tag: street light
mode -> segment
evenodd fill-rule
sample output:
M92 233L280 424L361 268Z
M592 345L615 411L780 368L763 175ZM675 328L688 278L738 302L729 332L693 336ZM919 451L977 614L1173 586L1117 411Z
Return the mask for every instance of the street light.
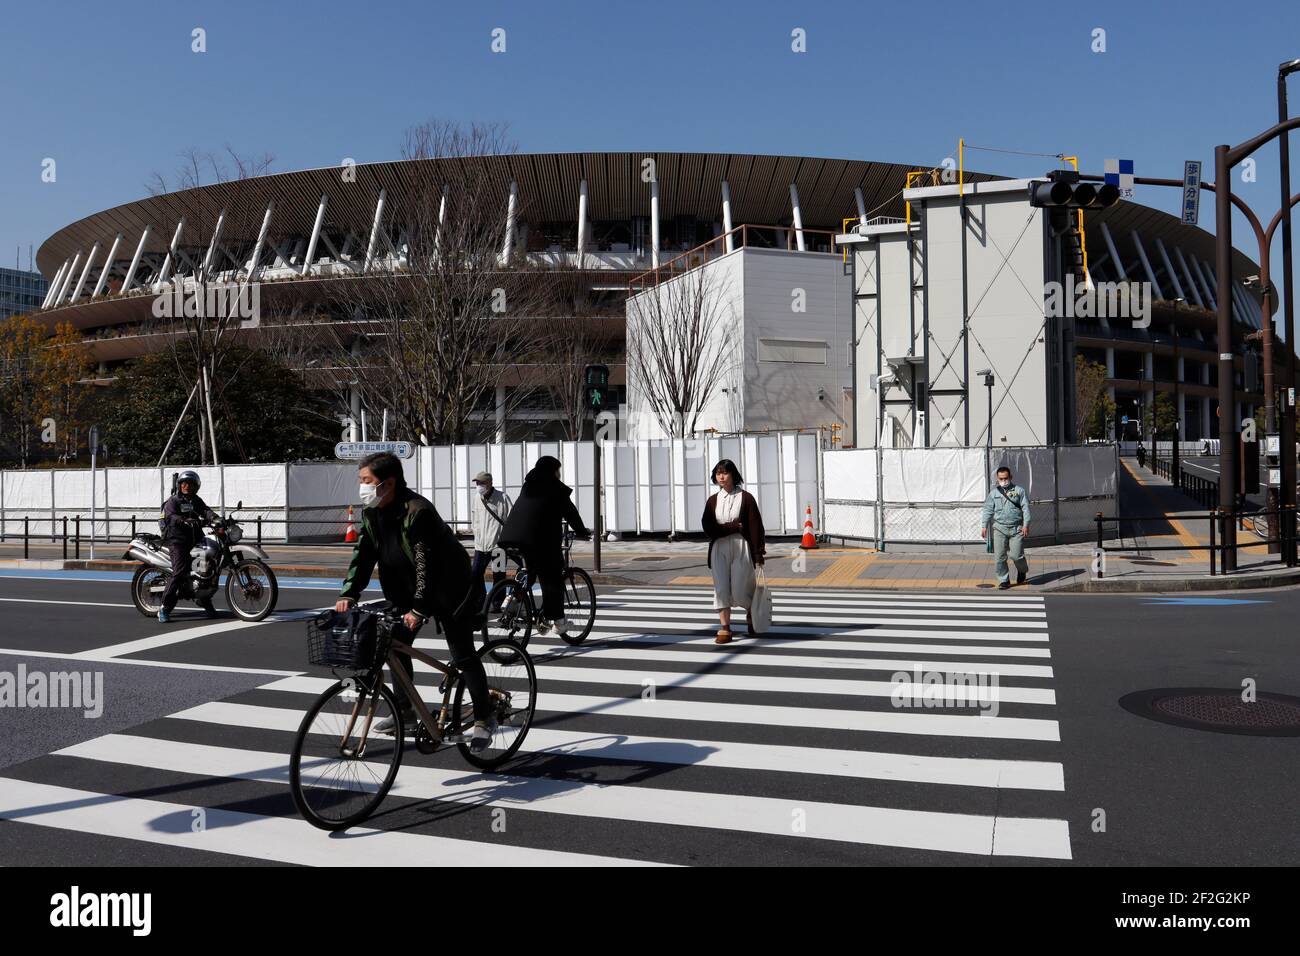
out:
M1279 137L1279 154L1281 177L1281 197L1283 216L1281 224L1284 314L1283 319L1286 348L1285 376L1288 397L1283 402L1279 447L1281 471L1281 494L1278 503L1281 507L1294 509L1296 502L1295 408L1288 399L1296 383L1291 230L1291 210L1289 147L1289 130L1284 130ZM1283 126L1288 120L1286 77L1300 69L1300 57L1278 65L1278 123ZM1295 563L1295 548L1291 525L1288 521L1282 545L1287 563Z
M985 369L983 370L978 370L975 374L984 378L984 384L988 390L988 424L987 447L991 453L992 439L992 420L993 416L992 401L992 392L994 384L994 376L991 369Z

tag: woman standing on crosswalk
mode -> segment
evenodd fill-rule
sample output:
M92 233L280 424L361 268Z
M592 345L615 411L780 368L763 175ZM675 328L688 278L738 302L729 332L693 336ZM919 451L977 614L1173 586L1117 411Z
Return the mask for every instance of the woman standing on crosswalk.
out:
M733 638L730 623L732 606L746 608L748 633L755 634L751 609L755 586L755 566L763 566L765 553L764 528L757 502L752 495L741 489L743 480L733 460L723 459L713 468L712 481L720 490L708 499L702 518L702 526L710 541L708 565L712 573L715 596L714 604L719 616L720 625L715 643L726 644Z

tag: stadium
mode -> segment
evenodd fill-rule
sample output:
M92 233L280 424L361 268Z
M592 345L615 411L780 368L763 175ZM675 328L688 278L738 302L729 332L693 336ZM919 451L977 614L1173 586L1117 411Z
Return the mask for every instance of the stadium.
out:
M66 321L83 333L97 367L96 381L107 385L123 362L166 348L169 333L159 330L155 300L200 272L219 282L258 286L263 320L234 331L242 343L257 345L276 335L277 316L308 306L315 322L341 317L333 287L346 283L364 291L367 278L404 269L415 198L450 181L475 181L477 203L499 221L501 271L552 264L578 275L592 303L589 315L609 329L604 355L616 401L627 400L623 331L629 294L707 259L755 250L807 260L828 276L847 274L848 255L837 237L901 223L911 216L905 194L916 167L864 160L715 153L591 152L521 154L406 160L265 175L151 196L88 215L54 233L40 246L35 262L50 286L36 317L51 328ZM1106 367L1106 387L1116 402L1115 435L1135 438L1138 409L1179 385L1181 437L1190 440L1216 434L1217 366L1212 235L1153 208L1125 201L1086 215L1087 270L1092 280L1149 282L1152 320L1146 329L1081 317L1074 322L1072 348ZM797 364L830 398L820 419L797 425L841 424L843 444L854 444L855 408L868 386L852 346L862 335L845 289L844 329L826 333L821 351L770 346L762 362ZM535 397L528 368L504 374L495 399L477 410L482 440L564 438L561 412ZM1246 416L1260 403L1258 365L1247 337L1260 328L1260 292L1245 281L1260 270L1250 258L1234 250L1233 314L1239 331L1237 401ZM317 356L298 355L299 368L313 384L337 386L346 379L323 347ZM737 430L791 427L771 415L746 415ZM957 385L968 408L984 387L968 373ZM802 343L801 316L786 319L788 342ZM1002 177L963 171L965 184L1000 183ZM511 388L529 392L528 401L506 402Z

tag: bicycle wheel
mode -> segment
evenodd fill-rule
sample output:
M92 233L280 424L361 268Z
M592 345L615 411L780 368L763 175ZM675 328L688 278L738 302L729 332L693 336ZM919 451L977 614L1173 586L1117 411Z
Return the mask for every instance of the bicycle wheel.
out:
M290 786L294 802L304 818L319 829L340 831L365 819L378 807L393 784L401 761L404 729L401 713L389 689L379 680L368 691L364 683L353 678L339 681L324 692L306 713L298 731L290 761ZM385 718L395 718L395 733L392 738L374 733L374 724Z
M457 743L461 755L472 765L481 769L494 769L510 759L518 751L533 721L537 697L537 678L531 657L523 647L511 641L490 641L480 652L487 678L496 726L487 749L475 754L466 743ZM468 692L463 675L458 675L453 693L450 732L466 733L473 724L472 702L464 700Z
M591 632L596 616L596 594L593 582L588 572L581 568L569 568L565 573L563 581L564 589L565 616L569 621L573 629L561 636L568 644L575 645L583 643Z
M484 647L495 641L512 641L522 647L527 645L531 635L534 617L534 605L530 590L516 580L507 580L494 585L485 604L485 618L481 633Z
M1245 522L1256 536L1263 540L1269 539L1269 517L1264 514L1256 514L1245 520Z

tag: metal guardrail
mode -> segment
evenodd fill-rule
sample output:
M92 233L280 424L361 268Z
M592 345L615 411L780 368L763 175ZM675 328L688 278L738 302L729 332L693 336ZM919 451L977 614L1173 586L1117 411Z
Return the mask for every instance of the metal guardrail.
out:
M1205 512L1180 513L1177 518L1209 520L1210 539L1208 544L1142 545L1142 551L1208 551L1211 577L1221 573L1222 555L1231 549L1234 553L1242 548L1278 543L1281 547L1277 560L1286 567L1295 567L1300 563L1296 546L1300 536L1297 527L1298 512L1295 506L1286 506L1275 509L1255 511L1213 509ZM1097 528L1096 551L1105 553L1133 550L1126 547L1105 545L1104 530L1106 522L1116 522L1118 535L1122 536L1119 526L1122 521L1169 521L1169 515L1123 515L1107 516L1099 511L1094 518ZM1240 536L1232 546L1225 544L1226 521L1235 521L1238 530L1242 530L1242 521L1264 515L1269 518L1270 536L1243 541ZM1097 577L1104 578L1104 566L1098 568ZM1278 537L1272 537L1275 528L1278 533Z
M96 515L92 526L104 525L106 534L89 536L82 533L82 520L91 523L91 516L78 514L72 516L7 518L0 522L0 542L22 539L23 543L23 559L30 559L30 541L35 540L62 544L62 558L68 560L70 543L75 561L80 559L83 542L98 544L129 543L136 535L141 524L146 528L158 526L155 519L140 519L134 515L129 518L108 518ZM254 525L256 546L263 547L263 524L278 525L308 524L318 526L331 523L328 519L264 517L258 514L255 518L238 522L246 526L250 523ZM338 523L338 544L351 547L350 543L343 541L347 523L346 518ZM448 525L459 534L465 534L469 523L461 521L447 521ZM21 520L24 528L21 534L8 532L7 525ZM114 536L111 529L114 524L129 527L129 534ZM32 525L50 524L49 532L32 532ZM311 546L320 546L319 541ZM293 542L275 542L289 544Z

